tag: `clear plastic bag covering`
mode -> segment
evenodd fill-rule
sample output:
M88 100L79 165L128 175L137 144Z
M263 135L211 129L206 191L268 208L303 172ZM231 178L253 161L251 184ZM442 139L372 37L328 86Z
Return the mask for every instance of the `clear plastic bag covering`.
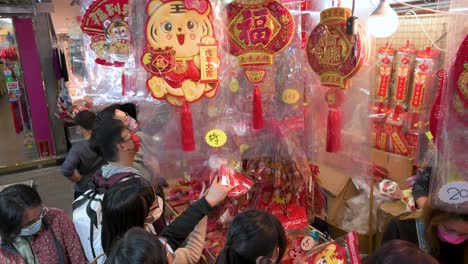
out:
M128 55L122 56L113 54L109 52L100 53L98 48L93 48L93 36L86 34L82 35L83 54L87 74L83 76L82 84L84 92L89 99L93 102L93 105L99 108L113 103L126 102L135 102L140 100L138 96L143 97L132 81L136 76L135 70L138 62L135 52L136 48L132 30L130 30L131 34L130 39L131 44L129 50ZM96 59L104 57L109 62L119 61L121 65L117 66L113 65L108 66L96 63ZM80 2L82 8L81 12L83 16L94 1L90 0L85 0ZM134 3L130 1L128 12L128 20L132 19Z
M468 77L468 70L466 66L468 62L468 23L466 17L467 14L465 10L462 14L455 13L450 16L449 25L449 33L448 38L450 41L446 58L446 69L448 72L448 80L446 89L442 92L442 118L439 120L438 125L436 140L435 166L432 171L431 184L429 197L430 205L435 208L439 208L443 210L466 214L468 211L468 153L466 150L468 147L468 139L466 134L468 129L467 106L468 101L466 92ZM466 1L452 1L452 10L463 9L466 5Z
M339 263L360 264L361 262L358 249L357 235L353 232L349 232L344 236L337 239L333 241L325 243L319 246L314 248L308 252L303 258L296 259L293 263Z
M312 142L308 146L308 156L312 163L321 166L333 167L346 172L346 175L353 178L363 179L367 178L369 169L367 164L370 160L369 144L369 105L370 99L373 94L371 82L374 72L375 59L370 57L357 75L352 78L350 87L344 91L345 97L343 104L340 108L341 116L341 148L339 152L334 153L326 152L325 149L327 134L327 125L328 107L325 99L325 95L329 87L321 85L319 77L312 70L309 65L306 66L305 83L310 93L307 99L307 131L310 131L309 138ZM312 25L310 31L320 20L319 11L312 16ZM368 16L364 11L358 14L359 18L359 22L365 24Z

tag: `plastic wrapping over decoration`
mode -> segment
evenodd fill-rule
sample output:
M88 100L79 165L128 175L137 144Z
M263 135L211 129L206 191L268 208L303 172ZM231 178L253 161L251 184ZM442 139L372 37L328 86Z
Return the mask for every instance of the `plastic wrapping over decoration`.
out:
M441 104L443 108L441 112L442 116L438 123L437 137L435 139L437 151L435 157L435 169L432 170L431 187L429 198L431 207L438 208L447 211L464 214L468 211L468 153L466 150L468 146L468 139L466 133L468 128L467 115L468 97L467 93L468 73L468 29L466 26L466 12L465 15L452 15L449 24L451 44L447 57L446 68L448 71L448 77L447 88L442 94ZM455 1L451 4L453 8L463 6L463 1ZM465 24L465 27L459 26Z
M84 91L88 98L92 101L94 106L99 107L114 103L125 101L137 101L136 96L138 92L132 82L128 72L133 72L136 66L135 47L132 43L133 39L129 23L131 19L133 1L123 0L99 0L95 1L81 1L82 11L83 16L81 28L83 32L83 51L87 74L82 81L85 84Z
M339 263L360 264L361 262L359 253L357 245L357 236L355 232L351 232L346 234L346 235L335 240L334 241L325 243L305 253L302 258L297 258L297 262L293 263Z

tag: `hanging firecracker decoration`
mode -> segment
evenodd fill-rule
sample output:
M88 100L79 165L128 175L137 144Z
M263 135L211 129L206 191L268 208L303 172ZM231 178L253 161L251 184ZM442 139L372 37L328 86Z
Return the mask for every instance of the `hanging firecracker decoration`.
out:
M350 79L357 74L368 57L369 50L367 37L362 26L358 26L357 35L346 35L346 26L348 18L352 16L352 12L349 8L333 7L320 12L320 22L312 31L309 37L306 49L309 63L314 71L320 76L321 84L325 86L332 87L327 93L325 97L329 107L326 149L327 152L336 152L340 150L341 135L341 122L340 107L344 100L344 92L350 85Z
M437 72L438 83L436 96L434 100L433 106L432 106L429 120L430 130L432 136L432 140L433 140L437 137L438 133L438 126L443 114L443 110L442 97L443 92L446 88L447 81L445 80L447 79L446 72L443 68Z
M82 21L81 28L82 32L91 36L91 48L96 54L95 62L102 65L120 67L124 66L129 56L130 44L130 32L128 23L130 7L128 0L96 0L90 5L85 14Z
M413 78L412 87L409 99L408 107L409 119L409 130L411 131L418 132L422 128L426 126L427 119L421 116L423 109L428 108L427 89L431 89L431 84L433 83L433 79L436 73L435 70L435 66L440 52L429 47L424 50L418 52L417 54Z
M378 53L378 58L379 58L376 69L376 81L375 100L375 104L376 112L379 114L385 113L388 107L390 90L390 82L392 74L393 65L394 49L388 46L388 42L385 47L379 48Z
M191 151L195 149L192 119L192 115L189 104L198 101L204 96L208 98L215 96L218 86L218 71L219 64L217 44L213 29L211 3L207 0L186 0L182 1L172 0L153 0L148 2L147 7L148 20L146 26L146 46L141 59L144 68L153 75L147 80L147 87L150 93L155 99L164 100L173 105L183 107L181 114L181 127L182 147L183 151Z
M393 83L393 98L394 110L392 114L392 120L396 122L401 120L400 116L407 107L407 102L408 92L412 75L412 69L415 58L416 53L416 49L407 41L406 45L399 48L396 56L396 60L395 79Z
M254 89L253 104L253 129L259 129L263 127L263 117L259 84L265 79L266 71L262 66L272 65L274 56L288 46L294 35L294 21L292 16L287 8L279 2L273 0L243 1L236 0L227 6L228 22L228 30L229 52L238 57L238 62L240 66L245 68L245 73L247 80L255 85Z

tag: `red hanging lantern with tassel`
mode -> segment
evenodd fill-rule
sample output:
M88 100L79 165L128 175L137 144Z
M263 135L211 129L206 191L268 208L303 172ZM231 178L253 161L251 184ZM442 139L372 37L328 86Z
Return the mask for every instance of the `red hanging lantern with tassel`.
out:
M340 105L343 103L344 95L343 91L350 87L350 79L358 73L362 66L369 56L369 44L366 35L362 26L358 25L357 35L346 35L346 26L348 18L352 16L352 12L349 8L333 7L320 12L320 23L314 28L309 36L306 49L309 63L314 71L320 76L322 86L332 87L327 93L325 97L329 107L327 130L326 149L329 152L337 152L340 150L341 134L341 120Z
M219 62L217 46L218 42L215 38L212 21L212 8L209 0L150 0L147 5L148 19L146 25L146 44L141 61L145 70L152 74L147 81L147 88L152 97L159 100L165 100L172 105L182 108L180 112L181 136L182 151L191 151L195 149L194 131L191 110L189 104L196 102L204 97L211 98L215 96L218 86L218 72Z
M238 61L240 66L245 68L245 74L249 82L254 83L253 106L253 129L259 129L263 128L263 114L261 100L261 93L259 84L264 80L266 74L266 70L258 67L272 65L274 55L286 48L294 37L294 20L288 9L278 1L271 0L247 1L235 0L227 6L228 22L228 30L229 52L238 57Z

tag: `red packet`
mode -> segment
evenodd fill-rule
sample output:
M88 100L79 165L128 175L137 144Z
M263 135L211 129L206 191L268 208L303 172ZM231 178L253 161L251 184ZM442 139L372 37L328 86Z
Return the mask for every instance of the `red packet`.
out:
M229 192L228 197L237 197L248 192L254 184L254 181L248 177L241 174L237 172L232 168L227 168L225 164L221 165L219 170L220 180L222 185L234 186L234 188Z
M308 224L306 209L305 208L295 204L282 205L278 204L273 204L270 209L271 211L270 213L274 215L279 219L283 226L285 230L296 229L302 229L307 228Z
M326 243L321 245L315 249L312 253L307 255L300 263L315 263L338 264L361 264L358 248L357 236L355 232L351 232L342 237L341 237L332 242Z

